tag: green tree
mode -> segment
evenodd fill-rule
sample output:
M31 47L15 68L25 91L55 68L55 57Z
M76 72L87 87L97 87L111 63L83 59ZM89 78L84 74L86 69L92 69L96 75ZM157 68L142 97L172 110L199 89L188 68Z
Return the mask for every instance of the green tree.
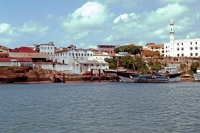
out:
M149 68L147 67L146 62L143 61L141 57L142 56L135 56L134 63L133 64L135 68L135 70L141 72L146 73L150 72Z
M161 70L161 68L162 66L160 61L156 60L153 67L152 66L152 70L158 71L156 70Z
M191 66L190 67L190 72L191 74L196 73L197 69L199 65L199 63L197 62L193 62Z
M108 58L104 60L109 63L109 69L116 69L117 67L117 60L116 59Z
M133 69L133 57L132 57L129 55L122 57L121 63L121 67L122 66L125 68L129 69Z
M126 46L121 46L114 49L115 53L123 52L127 52L132 55L141 54L141 47L140 46L130 45L124 45Z

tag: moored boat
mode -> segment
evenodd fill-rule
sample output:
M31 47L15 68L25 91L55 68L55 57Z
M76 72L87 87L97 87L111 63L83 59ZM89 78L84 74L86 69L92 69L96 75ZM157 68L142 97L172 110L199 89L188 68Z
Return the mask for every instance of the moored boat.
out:
M195 81L200 81L200 69L198 69L196 73L193 74Z
M156 74L161 75L167 75L169 78L169 82L180 82L181 74L183 73L176 67L172 66L171 66L164 67L164 70L157 71L159 72Z
M135 83L166 83L170 80L169 79L167 75L156 75L150 74L148 75L139 75L138 77L134 77L132 78Z

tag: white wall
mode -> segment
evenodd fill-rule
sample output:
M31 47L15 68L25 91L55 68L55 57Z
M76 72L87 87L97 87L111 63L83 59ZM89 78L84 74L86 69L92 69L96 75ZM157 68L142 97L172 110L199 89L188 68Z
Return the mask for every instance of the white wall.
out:
M11 66L11 62L0 62L0 66Z
M173 45L169 43L166 43L164 44L165 56L178 57L199 57L200 55L200 39L187 39L183 40L180 40L174 41Z

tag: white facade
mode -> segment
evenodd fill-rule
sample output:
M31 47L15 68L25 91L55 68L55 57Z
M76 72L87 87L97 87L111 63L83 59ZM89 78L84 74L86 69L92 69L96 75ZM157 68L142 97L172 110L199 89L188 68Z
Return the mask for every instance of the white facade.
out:
M75 60L82 59L89 59L87 60L93 59L93 54L94 54L91 50L77 49L72 48L70 49L66 49L59 51L58 50L55 54L55 62L59 62L57 63L72 65L73 67L73 65L75 61Z
M189 37L185 38L187 39L178 40L174 40L174 32L175 32L173 27L174 25L173 20L171 20L170 25L170 42L168 43L164 43L164 56L171 57L199 57L200 55L200 39L189 39Z
M41 44L36 46L36 50L40 53L45 53L49 55L49 59L52 60L54 60L55 48L53 42L49 42L49 44Z
M107 69L109 68L109 64L103 60L106 58L110 58L110 55L106 53L107 54L93 52L92 50L88 49L82 49L69 48L65 49L55 52L55 62L60 63L68 66L66 70L70 71L71 74L83 74L89 71L91 71L91 69L97 70L100 69Z
M94 52L93 59L100 60L105 60L107 58L111 58L111 57L108 53L104 52Z

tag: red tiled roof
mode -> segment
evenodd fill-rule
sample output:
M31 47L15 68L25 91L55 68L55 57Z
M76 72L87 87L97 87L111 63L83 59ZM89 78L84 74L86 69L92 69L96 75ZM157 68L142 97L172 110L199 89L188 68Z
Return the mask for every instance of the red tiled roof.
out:
M0 58L0 62L10 62L10 58Z
M150 44L147 46L152 47L156 47L160 48L164 46L161 44Z
M16 48L10 52L17 52L30 53L36 53L36 51L28 47L19 47L21 48Z
M12 58L10 59L15 59L20 62L32 62L32 59L30 58Z

